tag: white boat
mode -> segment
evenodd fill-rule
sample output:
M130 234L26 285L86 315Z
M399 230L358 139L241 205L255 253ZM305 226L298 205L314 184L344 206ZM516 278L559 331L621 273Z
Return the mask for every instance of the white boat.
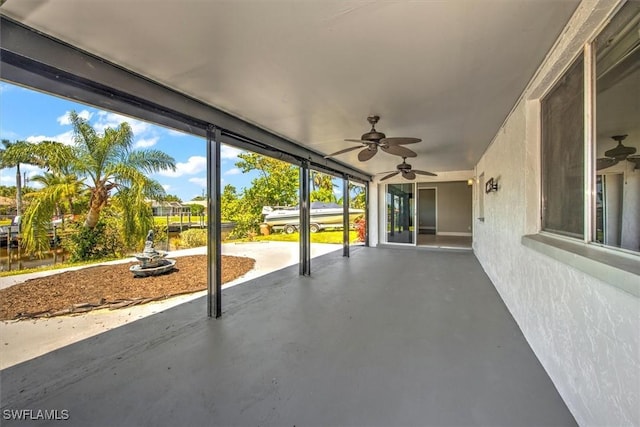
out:
M336 203L316 202L312 202L310 206L310 228L311 232L316 232L325 228L342 228L343 224L343 206ZM264 215L264 222L272 228L277 230L282 229L289 234L297 231L300 221L300 212L298 206L292 207L276 207L264 206L262 212ZM357 218L363 216L365 212L363 209L349 208L349 223L352 225Z

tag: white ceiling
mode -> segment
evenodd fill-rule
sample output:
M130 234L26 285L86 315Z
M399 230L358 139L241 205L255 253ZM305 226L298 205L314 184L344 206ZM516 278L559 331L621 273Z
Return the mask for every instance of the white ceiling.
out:
M409 160L415 168L439 172L472 169L492 139L530 79L577 6L579 0L450 0L392 1L255 0L201 1L8 0L1 8L4 14L42 31L318 151L328 153L352 146L343 138L358 138L370 128L365 118L372 113L382 116L377 128L389 136L421 137L424 141L407 147L418 151L418 158ZM369 162L359 163L355 151L336 158L371 173L392 170L402 159L381 152Z

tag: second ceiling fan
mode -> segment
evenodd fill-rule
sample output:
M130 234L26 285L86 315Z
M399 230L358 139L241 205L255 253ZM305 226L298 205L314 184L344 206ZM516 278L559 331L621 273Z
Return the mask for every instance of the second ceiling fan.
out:
M422 140L418 138L404 137L391 137L387 138L385 134L376 130L375 126L381 117L374 115L367 118L372 127L370 131L362 135L360 139L345 139L345 141L359 143L363 145L364 149L358 153L358 159L363 162L371 159L378 152L378 148L385 152L402 157L416 157L418 154L401 145L417 143ZM362 146L355 146L335 152L323 157L327 158L362 148Z
M407 158L403 157L403 162L395 167L397 170L390 173L388 172L381 172L389 174L380 179L380 181L383 181L393 177L401 173L403 178L408 180L412 180L416 178L416 175L437 176L437 174L431 172L413 169L411 165L405 162Z

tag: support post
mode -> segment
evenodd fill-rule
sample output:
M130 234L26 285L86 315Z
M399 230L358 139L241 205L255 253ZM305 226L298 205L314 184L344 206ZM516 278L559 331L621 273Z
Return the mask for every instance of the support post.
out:
M300 167L299 186L299 209L300 213L299 224L300 262L300 275L307 276L311 275L310 238L310 213L309 170L309 162L303 161Z
M364 241L365 246L370 246L369 237L369 232L370 220L369 222L370 217L369 213L370 193L370 183L367 181L365 184L365 243Z
M207 316L218 318L222 315L221 274L221 262L220 203L220 129L214 126L210 126L207 130L207 212L208 210L207 223L208 236L207 243L207 258L208 262L207 273Z
M350 257L349 248L350 221L349 208L349 180L347 175L343 175L343 257Z

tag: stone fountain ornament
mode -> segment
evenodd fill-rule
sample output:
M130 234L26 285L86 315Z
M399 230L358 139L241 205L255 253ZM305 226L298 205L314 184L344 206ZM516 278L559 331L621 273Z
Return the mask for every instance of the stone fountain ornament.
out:
M169 272L174 269L176 262L174 259L166 259L167 252L163 251L159 251L154 248L154 235L153 230L149 230L146 238L144 250L143 252L134 255L140 264L131 266L129 270L133 273L134 277L142 277L155 276Z

